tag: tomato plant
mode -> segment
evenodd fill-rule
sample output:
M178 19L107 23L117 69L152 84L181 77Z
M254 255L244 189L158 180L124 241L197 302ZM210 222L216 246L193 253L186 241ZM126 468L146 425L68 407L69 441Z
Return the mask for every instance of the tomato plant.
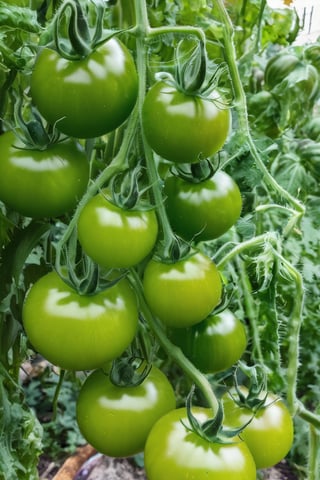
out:
M81 431L87 440L99 451L107 455L115 457L122 457L131 456L142 451L149 433L154 423L162 416L175 408L175 394L167 378L157 367L154 366L140 385L126 387L114 385L106 374L101 370L94 371L86 380L81 388L77 402L77 421Z
M237 480L254 480L256 476L256 470L254 462L246 444L237 438L227 444L211 443L188 429L188 421L185 407L171 411L163 416L153 427L148 437L145 449L145 466L148 480L159 480L165 477L169 480L182 480L189 477L201 480L209 479L220 480L228 479ZM210 410L195 406L192 412L198 421L204 421L210 418Z
M45 119L65 134L73 137L82 138L98 137L115 129L125 121L133 109L137 96L137 75L132 57L127 49L119 40L112 38L83 59L77 60L71 60L61 57L59 53L49 48L44 48L38 55L33 71L31 81L31 93L34 102Z
M219 273L214 263L206 256L199 252L194 252L189 256L173 263L164 263L155 259L151 259L148 263L144 271L143 282L144 293L147 301L153 313L166 325L174 327L186 327L197 323L204 319L214 308L220 302L222 290L222 285Z
M144 102L142 116L144 132L148 142L157 154L170 161L180 163L190 163L212 155L221 149L227 138L230 126L230 112L228 108L223 108L219 102L218 93L214 91L211 98L204 98L188 95L163 81L159 81L152 86L147 94Z
M292 418L287 407L280 398L270 392L265 401L264 405L255 412L248 407L237 404L233 397L232 392L226 394L223 399L226 425L233 426L247 425L241 433L241 437L249 447L258 469L270 467L275 465L285 457L291 448L293 440L293 425Z
M126 209L112 203L108 198L108 192L105 190L95 196L86 204L81 213L78 222L78 234L79 240L85 252L97 263L102 266L119 268L124 267L129 267L137 264L143 260L152 250L156 242L158 231L158 225L156 215L154 209L140 210L134 209ZM95 232L93 236L90 232Z
M20 145L18 138L12 132L8 131L0 136L0 147L2 154L2 160L0 166L0 199L10 208L28 217L52 217L61 215L74 209L85 191L89 180L89 164L83 149L71 140L53 144L44 150L29 149Z
M93 295L80 294L62 280L56 272L50 272L38 280L31 288L26 297L23 308L23 324L29 340L33 347L48 360L64 369L79 370L88 370L100 367L123 353L134 337L136 332L138 317L136 298L126 280L121 280L113 286Z
M168 176L165 181L165 187L166 205L169 219L174 230L185 239L189 240L202 241L211 240L220 236L230 229L238 219L241 212L242 202L240 190L236 184L228 174L219 170L210 178L204 181L197 183L190 182L176 176Z
M94 0L30 1L0 2L0 277L0 397L5 408L0 409L1 438L0 471L6 472L6 480L38 479L37 462L42 450L48 459L55 455L47 441L65 403L63 391L67 376L77 389L85 376L78 403L78 421L85 439L108 455L131 455L144 449L148 479L177 478L256 478L255 470L282 460L298 480L316 480L320 456L318 299L320 291L319 256L319 101L319 42L295 40L301 25L295 8L271 8L270 3L247 0L234 5L208 1ZM44 385L32 386L33 377L24 374L43 356L47 375L55 377L49 423L34 410ZM218 400L225 391L243 392L241 384L254 386L254 399L224 397L225 419ZM253 366L265 373L265 405ZM151 372L132 370L133 361L139 360ZM66 452L64 437L54 443ZM191 405L192 392L200 407ZM77 428L76 415L69 421ZM29 400L23 395L26 382Z
M246 333L245 328L241 321L229 310L226 309L220 313L211 316L197 324L187 329L172 329L169 334L174 343L178 345L197 368L206 373L212 373L222 371L228 369L238 361L244 352L247 344Z

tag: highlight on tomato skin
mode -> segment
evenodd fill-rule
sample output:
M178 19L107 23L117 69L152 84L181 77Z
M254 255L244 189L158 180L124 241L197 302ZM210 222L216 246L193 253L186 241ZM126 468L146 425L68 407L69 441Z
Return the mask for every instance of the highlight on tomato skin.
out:
M146 440L152 427L160 417L176 407L176 400L174 390L166 376L158 367L152 366L151 370L142 383L136 386L117 386L112 383L109 377L101 369L93 372L89 375L81 387L76 406L77 412L77 422L82 433L86 440L100 452L106 455L114 457L128 457L143 451Z

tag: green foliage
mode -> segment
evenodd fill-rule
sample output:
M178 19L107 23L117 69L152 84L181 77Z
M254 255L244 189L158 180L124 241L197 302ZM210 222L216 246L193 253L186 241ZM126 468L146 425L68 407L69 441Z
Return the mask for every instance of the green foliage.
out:
M1 203L0 214L0 300L0 472L6 472L5 480L37 479L37 461L42 450L54 460L74 451L76 446L84 443L75 420L76 401L83 377L68 373L63 379L49 366L39 376L29 378L21 388L19 374L20 366L33 355L21 323L21 309L27 289L44 273L56 267L60 273L68 269L70 274L97 285L97 278L86 273L77 236L75 226L83 206L117 174L128 168L137 158L149 176L141 191L157 209L164 252L171 245L179 253L188 247L173 235L164 206L163 184L170 166L155 155L141 134L140 115L145 93L159 72L174 75L177 51L183 64L188 58L189 50L181 47L181 39L204 41L210 73L217 68L216 81L231 102L233 127L221 152L209 158L213 165L226 171L237 183L241 191L243 203L241 218L227 233L217 239L195 245L215 261L224 282L224 296L218 308L230 308L245 325L249 341L243 360L248 366L259 365L267 375L269 389L286 400L296 424L295 442L289 457L292 465L297 464L301 479L315 479L312 470L317 455L309 442L310 430L319 428L320 368L319 362L320 226L320 141L316 134L309 139L308 126L320 111L319 76L319 44L296 47L293 42L298 32L299 22L292 8L272 9L265 1L253 0L226 2L227 12L221 1L191 0L137 0L130 2L120 1L109 3L105 19L105 28L124 29L119 35L134 55L141 87L137 104L127 121L115 131L96 140L89 139L85 145L93 170L88 189L75 211L56 218L33 220L20 216ZM17 94L29 101L30 70L39 45L51 44L53 27L52 20L58 2L47 1L36 10L0 3L0 114L2 131L7 130L13 113L13 99ZM173 347L147 304L140 281L147 262L143 261L129 271L122 269L119 276L126 275L135 289L140 303L140 330L127 357L142 356L150 362L159 362L175 385L179 405L183 404L191 382L197 385L197 401L215 406L216 397L232 380L231 370L207 377L195 369L178 350ZM289 73L270 85L266 80L266 65L280 50L296 57L296 64ZM140 10L145 5L150 25L146 28ZM193 54L189 59L196 62L189 68L198 67ZM88 269L97 276L99 268Z
M86 443L80 432L77 424L75 420L76 400L80 385L80 378L77 378L71 374L64 379L57 399L55 399L59 383L59 375L48 366L35 378L25 383L24 390L27 404L35 411L39 422L41 423L43 431L42 440L42 451L47 455L54 460L60 460L69 453L73 453L76 447Z

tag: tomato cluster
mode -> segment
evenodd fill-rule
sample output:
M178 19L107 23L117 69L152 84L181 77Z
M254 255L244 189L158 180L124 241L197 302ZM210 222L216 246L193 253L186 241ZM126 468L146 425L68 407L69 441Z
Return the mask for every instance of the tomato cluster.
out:
M41 47L34 61L28 84L29 101L41 122L32 136L33 122L0 134L0 198L6 209L25 217L27 222L44 219L54 226L46 238L51 243L50 258L45 266L46 273L32 282L25 296L22 311L22 324L31 347L50 362L62 369L87 372L77 402L77 421L84 438L103 454L118 457L129 456L144 451L146 472L150 480L197 478L206 479L255 480L257 468L273 465L287 454L292 442L291 418L284 404L270 397L270 405L260 410L239 437L237 433L226 443L218 434L210 440L205 427L216 412L200 406L192 408L194 419L204 426L200 434L189 419L190 408L176 408L176 396L172 379L163 373L163 354L173 354L194 378L229 371L245 355L248 338L245 324L227 306L226 281L204 244L227 238L242 214L242 197L239 187L228 170L219 168L219 153L227 141L231 130L231 105L223 100L217 85L205 87L195 79L199 88L187 89L176 79L147 75L142 79L141 60L116 35L102 41L98 40L80 53L75 51L76 41L69 52L53 41ZM232 428L247 424L251 412L233 406L224 398L225 423ZM277 455L257 451L257 444L262 444L259 422L266 416L263 438L276 437ZM120 185L114 178L123 171L130 172ZM85 20L78 13L67 17L68 22ZM129 362L143 356L142 367ZM272 87L273 76L268 70L266 80ZM21 132L27 127L29 143ZM154 358L160 344L162 348L159 358ZM77 34L78 24L68 32ZM206 174L202 167L209 166Z

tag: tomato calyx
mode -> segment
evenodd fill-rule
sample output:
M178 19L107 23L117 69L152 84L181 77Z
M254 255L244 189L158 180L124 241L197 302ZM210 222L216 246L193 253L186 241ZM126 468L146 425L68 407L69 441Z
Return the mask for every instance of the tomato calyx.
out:
M74 232L70 239L65 243L59 246L59 241L65 229L65 225L59 223L55 226L54 239L52 244L56 252L55 265L55 269L60 278L68 285L80 295L90 296L106 290L113 287L127 275L127 270L114 269L102 270L100 266L94 262L91 258L78 248L76 232Z
M251 366L244 365L243 362L239 362L239 367L235 370L234 379L234 392L229 392L233 400L240 408L242 407L248 409L254 414L256 414L258 410L266 406L266 403L268 396L266 375L264 370L257 365ZM240 368L242 375L244 374L248 379L248 386L244 389L238 382L238 371Z
M57 11L53 23L53 44L60 56L71 61L75 61L85 58L97 48L120 32L118 31L110 31L106 32L104 28L104 15L106 7L106 3L102 0L93 0L95 12L95 26L91 28L87 19L88 15L84 12L79 0L66 0ZM67 24L67 38L63 38L62 32L64 24Z
M196 163L186 164L177 165L171 168L170 172L174 175L179 177L188 182L193 183L199 183L203 182L207 180L213 176L216 170L215 168L209 159L203 159Z
M145 211L154 209L154 207L148 198L145 197L145 193L151 188L144 181L144 171L145 169L141 160L139 160L133 168L129 168L114 175L109 183L109 187L111 199L107 198L110 201L119 207L128 210L134 209L135 210Z
M225 71L225 67L223 64L215 65L213 70L210 68L207 55L205 42L201 39L197 39L193 41L187 38L179 42L175 51L175 70L174 75L168 72L157 72L155 76L156 81L162 81L182 92L186 95L194 96L214 102L221 108L229 108L227 103L218 90L218 86L221 78Z
M223 423L224 417L223 404L219 399L218 403L218 407L213 418L211 418L202 423L199 422L192 412L192 399L194 392L194 388L193 386L186 400L186 407L188 420L190 424L190 427L181 421L186 429L196 434L205 440L211 443L225 444L225 445L239 442L239 436L243 430L251 421L251 419L242 426L234 428L225 428Z
M180 237L171 233L169 239L164 240L160 240L157 245L156 250L153 256L154 260L167 264L171 264L192 257L195 253L190 244Z
M54 126L44 124L43 120L37 109L32 105L28 107L27 112L28 118L23 117L26 110L25 105L23 105L23 96L13 92L14 100L14 124L9 126L14 131L16 138L21 141L21 145L15 145L15 148L44 151L51 145L63 139L60 138L61 135Z
M146 378L149 374L152 368L152 363L147 362L142 358L131 355L125 355L121 357L114 360L110 372L110 380L115 386L122 387L135 387L141 384Z

